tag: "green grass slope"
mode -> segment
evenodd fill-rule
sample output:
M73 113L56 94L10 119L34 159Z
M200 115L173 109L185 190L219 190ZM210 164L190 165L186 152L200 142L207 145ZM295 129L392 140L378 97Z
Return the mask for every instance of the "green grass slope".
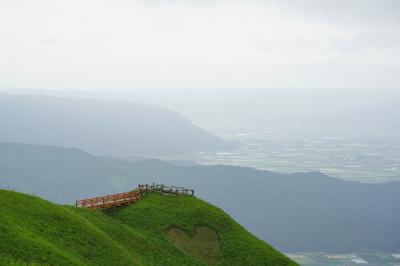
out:
M40 198L6 190L0 190L0 265L208 265L296 265L273 248L252 235L234 221L220 209L193 197L181 196L174 197L150 194L136 204L121 208L108 213L53 204Z

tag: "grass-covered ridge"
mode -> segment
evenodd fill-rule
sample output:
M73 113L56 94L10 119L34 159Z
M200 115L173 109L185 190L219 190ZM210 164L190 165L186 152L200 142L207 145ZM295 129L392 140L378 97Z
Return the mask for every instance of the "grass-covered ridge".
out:
M224 265L296 265L277 251L245 230L221 210L194 197L180 196L173 197L156 194L149 194L138 203L121 208L107 214L103 212L53 204L40 198L0 189L0 265L29 265L141 265L202 265L210 263ZM209 259L199 250L208 240L214 244L214 256ZM206 232L205 237L198 235L199 227L201 232L209 230L217 235L219 239L206 239L211 235ZM191 249L183 249L178 245L183 242L191 243ZM171 236L170 234L175 231L180 233Z
M220 241L217 233L212 229L208 227L202 226L197 227L194 235L190 235L178 228L170 228L167 232L167 238L171 241L173 245L185 253L193 256L208 264L217 264L219 261L221 256L220 251Z

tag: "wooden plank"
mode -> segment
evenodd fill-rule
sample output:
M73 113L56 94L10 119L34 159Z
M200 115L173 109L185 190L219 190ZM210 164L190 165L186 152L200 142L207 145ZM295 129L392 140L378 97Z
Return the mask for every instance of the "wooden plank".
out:
M89 199L76 200L75 205L77 207L96 209L106 209L106 208L122 206L129 204L134 203L140 200L147 192L154 191L170 194L177 195L183 194L194 196L194 189L187 189L183 187L171 186L167 186L163 184L155 184L154 181L151 185L145 184L139 184L137 188L133 191L113 194L100 197L88 198Z

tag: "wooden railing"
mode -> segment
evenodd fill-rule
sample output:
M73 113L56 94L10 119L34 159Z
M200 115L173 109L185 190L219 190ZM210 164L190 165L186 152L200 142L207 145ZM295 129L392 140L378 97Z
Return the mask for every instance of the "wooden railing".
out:
M148 184L139 184L136 189L130 192L119 193L105 196L85 199L81 200L77 200L75 206L77 207L95 209L106 209L112 207L118 207L137 202L139 200L148 192L159 192L165 194L181 195L185 195L194 196L194 189L187 189L183 187L169 186L162 184L154 184L154 183L150 185Z
M155 184L153 183L152 185L144 184L139 184L138 187L139 192L143 194L144 193L149 191L153 191L158 192L165 194L184 195L194 196L194 191L193 189L189 189L182 187L163 185L165 184Z

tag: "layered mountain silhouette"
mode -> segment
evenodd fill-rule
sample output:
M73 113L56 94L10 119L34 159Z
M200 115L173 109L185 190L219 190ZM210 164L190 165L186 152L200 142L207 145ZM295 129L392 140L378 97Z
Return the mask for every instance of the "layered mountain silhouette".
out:
M36 95L16 95L0 94L0 126L1 130L0 137L0 142L15 142L35 144L45 144L79 148L91 153L112 156L159 155L182 153L198 150L228 149L238 144L226 141L207 132L196 126L176 112L150 105L89 99L61 98Z
M139 184L152 182L181 185L194 188L198 196L222 208L236 220L258 236L283 251L326 251L330 252L367 251L396 251L400 245L400 182L374 184L366 184L347 181L327 176L317 172L292 174L281 174L249 168L217 165L213 166L179 166L156 160L147 160L131 162L90 155L78 149L9 143L1 143L0 148L0 188L10 189L37 195L55 202L73 204L76 199L130 190Z

